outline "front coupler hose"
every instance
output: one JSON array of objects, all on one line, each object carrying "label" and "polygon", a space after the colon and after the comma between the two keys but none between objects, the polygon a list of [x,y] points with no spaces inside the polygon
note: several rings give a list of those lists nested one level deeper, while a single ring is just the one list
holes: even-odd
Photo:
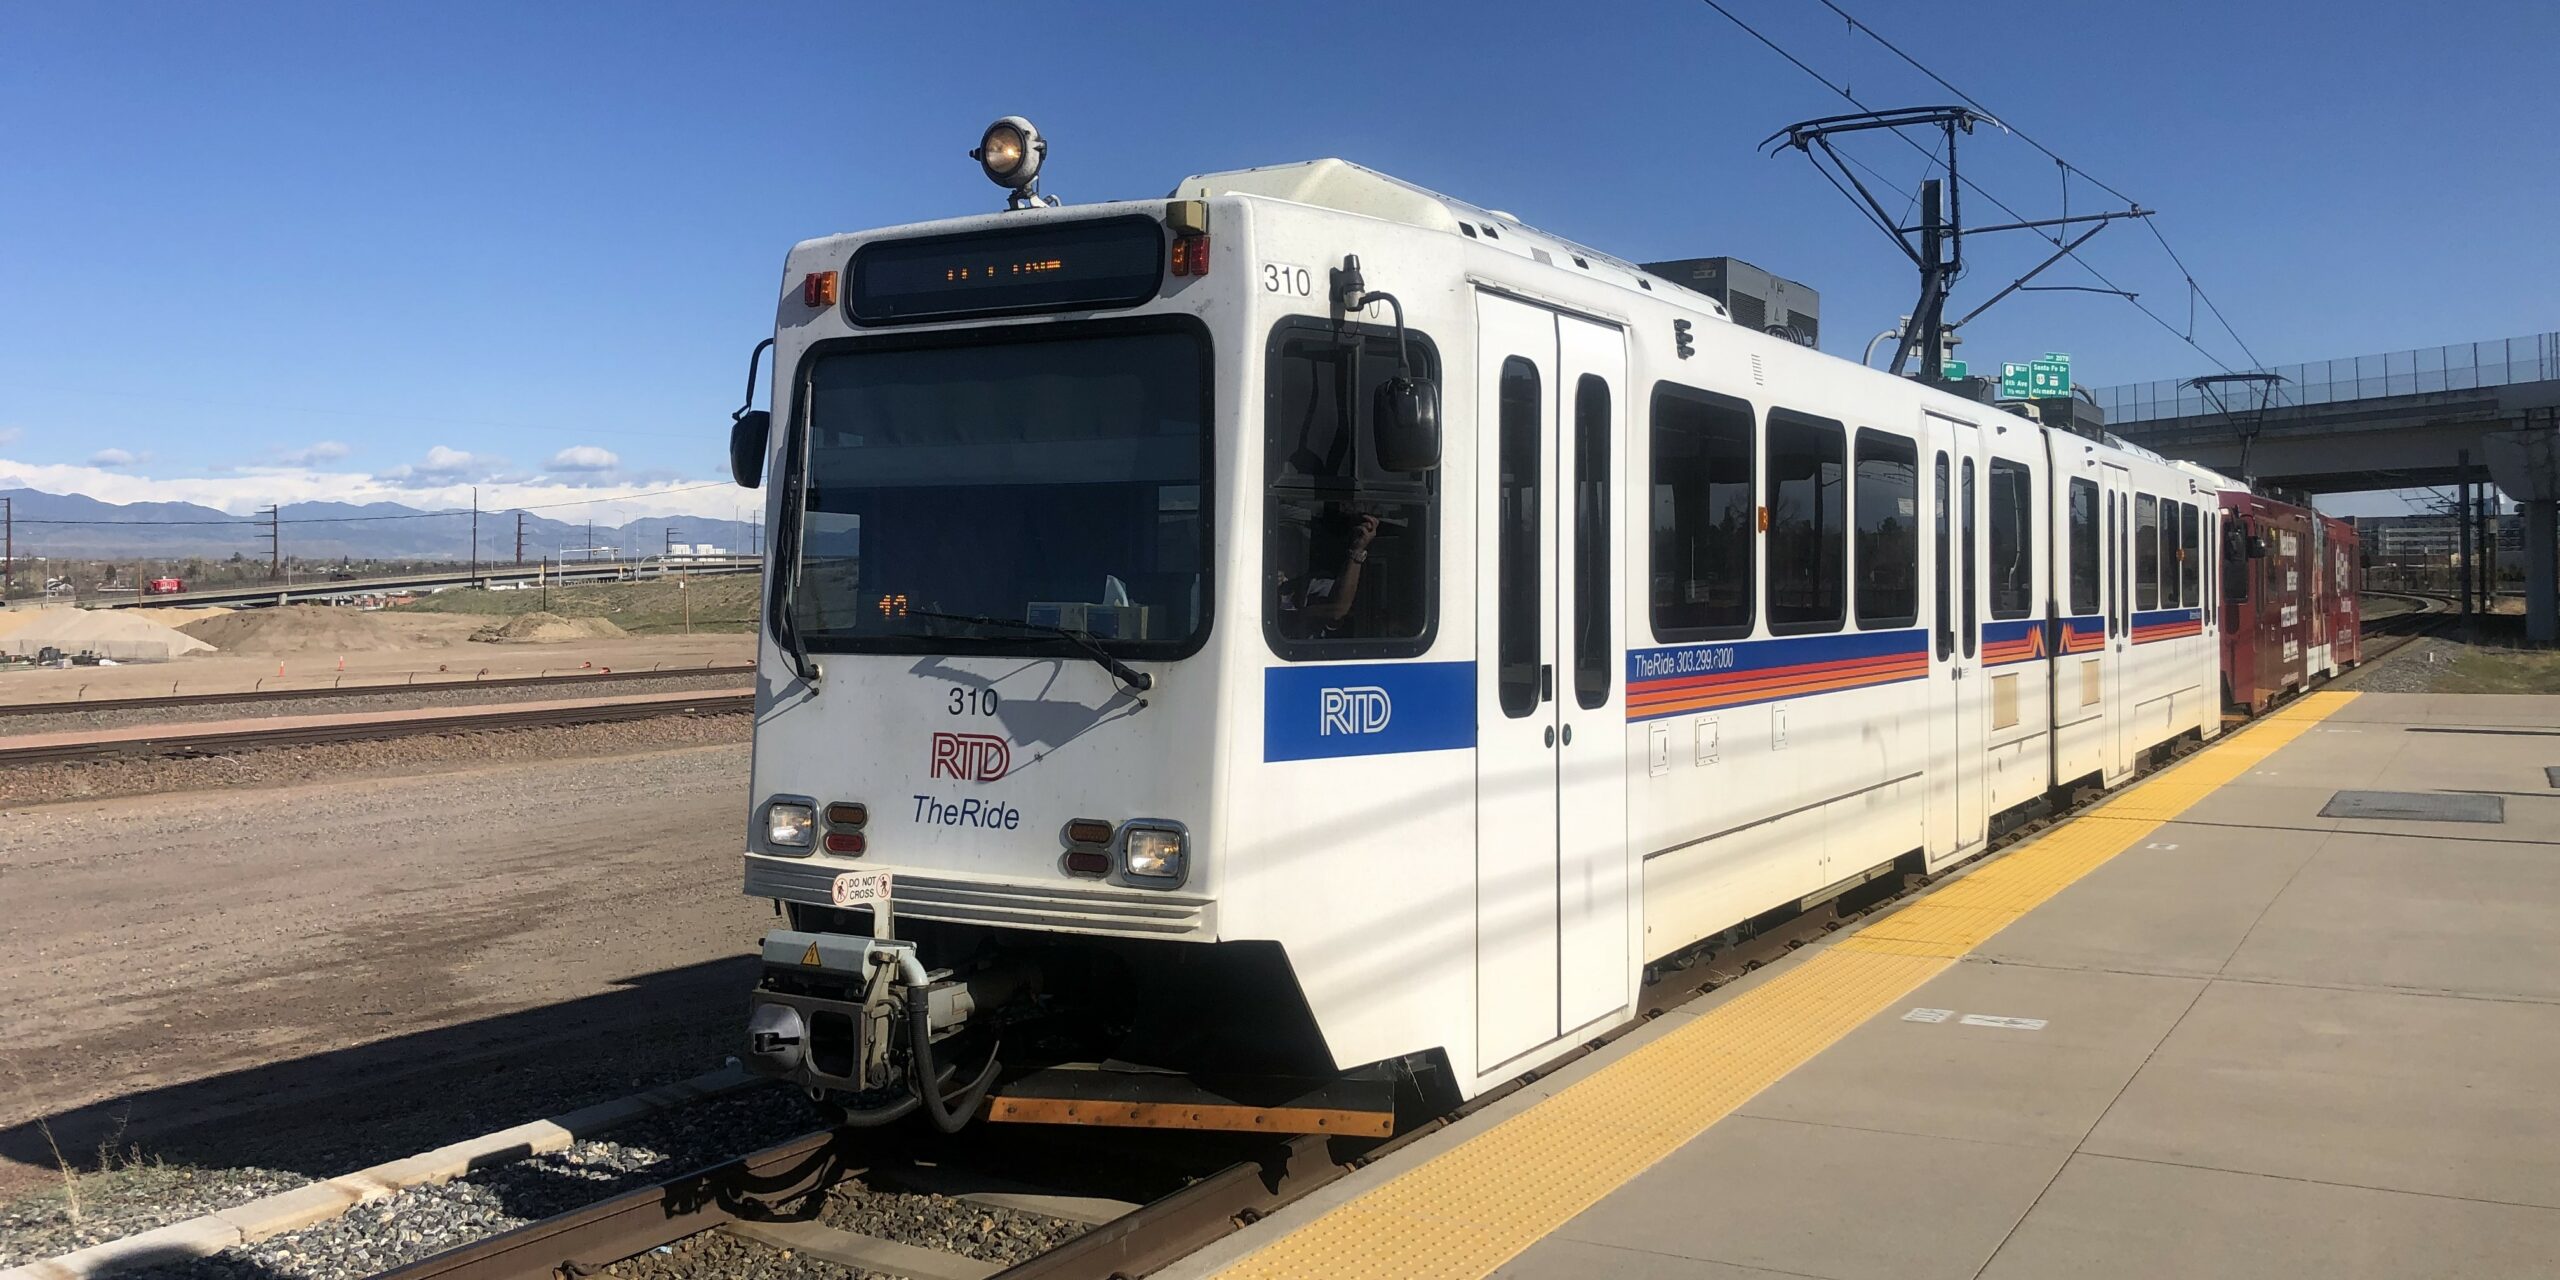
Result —
[{"label": "front coupler hose", "polygon": [[957,1134],[967,1125],[988,1092],[1000,1067],[996,1044],[990,1047],[985,1065],[975,1080],[962,1090],[956,1102],[946,1102],[940,1087],[941,1073],[937,1067],[930,1035],[930,1003],[924,987],[912,985],[907,989],[906,1000],[911,1046],[909,1069],[916,1095],[935,1127],[944,1134]]}]

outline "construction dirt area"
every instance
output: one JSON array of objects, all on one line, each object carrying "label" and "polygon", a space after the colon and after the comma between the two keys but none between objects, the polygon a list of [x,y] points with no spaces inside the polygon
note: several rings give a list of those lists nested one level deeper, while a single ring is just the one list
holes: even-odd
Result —
[{"label": "construction dirt area", "polygon": [[738,893],[749,749],[742,742],[614,756],[446,765],[410,776],[258,787],[0,810],[0,877],[16,926],[0,934],[0,1202],[100,1158],[181,1168],[259,1165],[321,1176],[718,1066],[727,1052],[769,905]]},{"label": "construction dirt area", "polygon": [[749,663],[756,652],[753,631],[677,631],[632,635],[607,615],[584,613],[561,615],[533,609],[533,592],[453,594],[522,596],[524,608],[502,614],[409,608],[377,611],[307,605],[238,611],[157,609],[101,610],[15,608],[0,612],[0,651],[34,654],[47,645],[74,654],[85,648],[117,660],[117,665],[30,668],[17,664],[0,665],[0,704],[257,690],[326,688],[364,684],[416,685],[581,671],[681,670]]}]

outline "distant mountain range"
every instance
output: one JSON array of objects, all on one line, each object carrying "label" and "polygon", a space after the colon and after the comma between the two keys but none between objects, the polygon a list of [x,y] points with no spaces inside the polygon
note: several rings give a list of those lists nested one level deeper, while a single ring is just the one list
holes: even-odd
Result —
[{"label": "distant mountain range", "polygon": [[[83,495],[0,488],[0,498],[11,499],[15,550],[19,559],[178,558],[228,559],[233,552],[262,561],[267,555],[266,522],[191,503],[159,502],[113,504]],[[312,502],[286,505],[281,509],[283,554],[297,559],[410,560],[464,561],[472,554],[470,511],[427,511],[389,502],[362,504]],[[619,525],[555,519],[529,512],[523,514],[524,558],[583,559],[590,544],[631,555],[656,554],[670,541],[688,545],[711,544],[740,554],[755,546],[756,531],[746,522],[704,517],[646,518]],[[510,562],[516,554],[517,514],[484,510],[479,517],[479,558],[485,562]],[[66,524],[45,521],[105,522]]]}]

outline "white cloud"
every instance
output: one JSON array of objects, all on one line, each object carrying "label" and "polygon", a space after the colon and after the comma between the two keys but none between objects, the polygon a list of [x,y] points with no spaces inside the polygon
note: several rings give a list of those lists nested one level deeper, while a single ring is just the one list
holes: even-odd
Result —
[{"label": "white cloud", "polygon": [[[270,503],[333,501],[355,504],[390,501],[426,510],[467,508],[472,504],[471,476],[434,477],[411,465],[380,473],[320,470],[308,467],[243,464],[224,474],[165,478],[91,465],[25,463],[0,457],[0,488],[26,487],[53,493],[78,493],[111,503],[150,501],[192,502],[247,517]],[[673,494],[655,491],[712,483],[710,477],[620,478],[611,483],[594,483],[591,478],[508,477],[478,480],[480,507],[487,512],[515,507],[550,508],[545,513],[559,519],[618,524],[645,517],[727,515],[741,491],[725,484]]]},{"label": "white cloud", "polygon": [[110,447],[96,452],[88,460],[89,465],[104,468],[129,467],[142,460],[135,454],[122,448]]},{"label": "white cloud", "polygon": [[330,440],[322,440],[301,449],[279,451],[278,458],[287,465],[304,466],[314,463],[344,459],[352,452],[349,446],[341,442]]},{"label": "white cloud", "polygon": [[423,461],[413,467],[416,472],[431,475],[458,475],[486,469],[489,460],[470,453],[437,444],[429,449]]},{"label": "white cloud", "polygon": [[590,472],[615,470],[620,466],[620,459],[611,451],[593,445],[578,445],[561,450],[549,460],[548,467],[555,471]]}]

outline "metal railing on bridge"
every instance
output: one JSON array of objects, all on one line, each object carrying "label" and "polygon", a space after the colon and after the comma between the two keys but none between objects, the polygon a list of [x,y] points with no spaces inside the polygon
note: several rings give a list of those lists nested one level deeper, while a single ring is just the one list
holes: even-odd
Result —
[{"label": "metal railing on bridge", "polygon": [[[2473,389],[2560,378],[2560,331],[2511,338],[2278,366],[2269,371],[2285,377],[2266,401],[2269,408]],[[2105,413],[2109,427],[2222,412],[2212,399],[2176,380],[2161,380],[2090,389],[2090,395]],[[2256,408],[2255,393],[2241,387],[2225,391],[2232,409]]]}]

